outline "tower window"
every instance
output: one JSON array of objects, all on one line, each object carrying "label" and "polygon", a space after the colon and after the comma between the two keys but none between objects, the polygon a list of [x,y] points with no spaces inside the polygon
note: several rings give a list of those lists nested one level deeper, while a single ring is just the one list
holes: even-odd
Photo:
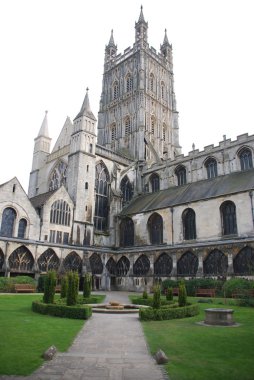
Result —
[{"label": "tower window", "polygon": [[95,187],[96,194],[95,207],[95,212],[94,221],[95,229],[101,231],[105,231],[108,226],[109,202],[108,198],[109,194],[109,187],[110,179],[108,171],[106,167],[102,161],[96,167],[96,173],[95,178],[96,176]]},{"label": "tower window", "polygon": [[111,129],[111,138],[112,142],[115,141],[116,137],[116,127],[114,123]]},{"label": "tower window", "polygon": [[130,135],[131,129],[130,119],[128,116],[125,121],[125,135],[126,137]]},{"label": "tower window", "polygon": [[88,189],[88,182],[85,182],[85,189]]},{"label": "tower window", "polygon": [[119,96],[119,86],[117,81],[115,81],[113,87],[113,98],[114,100],[118,98]]},{"label": "tower window", "polygon": [[241,166],[241,170],[244,171],[253,168],[252,155],[250,149],[246,148],[245,148],[241,150],[239,154],[240,162]]},{"label": "tower window", "polygon": [[205,164],[207,171],[207,178],[209,179],[217,177],[217,163],[215,159],[211,158],[207,160]]},{"label": "tower window", "polygon": [[126,91],[129,92],[133,90],[133,79],[130,74],[127,76],[126,83]]},{"label": "tower window", "polygon": [[152,74],[150,74],[150,86],[149,86],[151,91],[154,92],[154,75]]},{"label": "tower window", "polygon": [[176,169],[175,173],[177,177],[178,182],[178,186],[185,185],[186,183],[186,170],[184,166],[181,166]]}]

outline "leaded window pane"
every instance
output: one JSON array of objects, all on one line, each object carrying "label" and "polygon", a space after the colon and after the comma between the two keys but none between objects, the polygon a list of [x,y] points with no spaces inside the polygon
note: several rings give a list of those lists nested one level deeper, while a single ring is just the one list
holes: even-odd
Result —
[{"label": "leaded window pane", "polygon": [[239,275],[253,275],[254,271],[254,249],[248,246],[242,249],[236,256],[233,262],[234,274]]},{"label": "leaded window pane", "polygon": [[34,259],[31,253],[25,246],[21,246],[14,251],[12,253],[9,257],[8,261],[11,272],[31,272],[33,268],[34,263]]},{"label": "leaded window pane", "polygon": [[149,272],[150,266],[150,262],[147,256],[145,255],[141,255],[136,261],[134,264],[133,269],[133,274],[136,276],[145,276]]},{"label": "leaded window pane", "polygon": [[196,239],[196,229],[195,216],[195,212],[191,209],[186,209],[183,213],[183,225],[184,239],[187,240],[191,240]]},{"label": "leaded window pane", "polygon": [[252,155],[251,151],[250,150],[246,148],[247,149],[242,150],[239,155],[240,159],[241,169],[243,171],[253,168]]},{"label": "leaded window pane", "polygon": [[122,180],[120,185],[120,189],[122,193],[123,201],[123,206],[131,200],[133,196],[133,189],[128,177],[126,175]]},{"label": "leaded window pane", "polygon": [[150,240],[151,244],[155,245],[158,244],[162,244],[163,242],[163,220],[161,216],[159,214],[155,213],[151,215],[148,221],[148,225]]},{"label": "leaded window pane", "polygon": [[54,202],[51,207],[50,218],[50,223],[56,224],[69,226],[70,224],[70,215],[71,211],[69,205],[63,200],[58,200]]},{"label": "leaded window pane", "polygon": [[102,274],[103,270],[103,264],[101,258],[98,254],[94,253],[89,259],[91,268],[92,274]]},{"label": "leaded window pane", "polygon": [[228,266],[228,261],[226,256],[220,251],[216,249],[215,249],[208,255],[204,262],[204,274],[215,275],[226,275]]},{"label": "leaded window pane", "polygon": [[49,191],[55,190],[59,188],[62,185],[66,185],[67,168],[67,164],[61,160],[54,169],[49,179]]},{"label": "leaded window pane", "polygon": [[178,182],[178,186],[185,185],[187,181],[186,180],[186,171],[185,167],[182,166],[180,167],[176,170],[176,174]]},{"label": "leaded window pane", "polygon": [[117,265],[115,261],[111,256],[110,258],[107,262],[106,267],[108,271],[109,274],[115,276],[116,276],[117,272]]},{"label": "leaded window pane", "polygon": [[108,225],[109,201],[108,203],[109,189],[109,175],[105,166],[101,161],[96,167],[96,172],[95,189],[96,193],[95,206],[95,212],[94,221],[95,229],[100,231],[104,231],[107,229]]},{"label": "leaded window pane", "polygon": [[221,205],[221,209],[223,228],[223,235],[237,234],[236,212],[235,204],[234,203],[230,201],[226,201]]},{"label": "leaded window pane", "polygon": [[14,225],[16,217],[16,211],[12,208],[9,207],[5,209],[2,216],[1,231],[1,236],[12,237],[13,235]]},{"label": "leaded window pane", "polygon": [[27,223],[26,219],[22,219],[19,221],[18,234],[18,238],[25,238],[26,229],[27,227]]},{"label": "leaded window pane", "polygon": [[132,91],[133,87],[133,79],[130,74],[129,76],[128,74],[126,82],[126,91],[128,92]]},{"label": "leaded window pane", "polygon": [[117,276],[120,277],[127,276],[130,266],[130,261],[125,257],[127,256],[122,256],[117,263]]},{"label": "leaded window pane", "polygon": [[158,175],[157,174],[153,174],[150,176],[150,180],[151,188],[152,192],[156,192],[160,190],[160,179]]},{"label": "leaded window pane", "polygon": [[49,270],[53,270],[57,271],[59,267],[60,261],[58,257],[54,251],[50,248],[48,248],[45,252],[41,254],[38,260],[38,266],[40,271],[44,272],[48,272]]},{"label": "leaded window pane", "polygon": [[162,254],[161,254],[155,262],[154,265],[154,274],[157,276],[169,276],[172,270],[173,266],[172,259],[168,254],[164,253]]},{"label": "leaded window pane", "polygon": [[75,252],[72,252],[68,254],[63,261],[63,266],[65,271],[75,271],[79,273],[83,272],[82,271],[82,260],[79,255]]},{"label": "leaded window pane", "polygon": [[218,173],[217,175],[217,163],[215,159],[210,159],[208,160],[207,160],[206,164],[207,174],[207,178],[209,179],[217,177]]},{"label": "leaded window pane", "polygon": [[126,218],[124,219],[123,219],[120,225],[120,244],[122,247],[133,246],[134,244],[134,224],[131,218]]},{"label": "leaded window pane", "polygon": [[177,273],[178,275],[195,276],[197,272],[198,268],[198,257],[194,254],[191,252],[185,252],[187,253],[183,254],[177,263]]}]

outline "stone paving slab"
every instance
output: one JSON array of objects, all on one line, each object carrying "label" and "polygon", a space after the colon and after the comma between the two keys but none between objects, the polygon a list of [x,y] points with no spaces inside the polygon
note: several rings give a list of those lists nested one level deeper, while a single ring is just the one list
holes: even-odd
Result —
[{"label": "stone paving slab", "polygon": [[[42,366],[31,375],[26,377],[6,376],[0,376],[0,380],[167,380],[168,378],[162,366],[158,366],[148,351],[141,324],[138,319],[138,314],[96,314],[95,312],[82,329],[67,352],[63,353],[58,352],[52,361],[45,362]],[[112,300],[124,303],[129,303],[128,297],[128,293],[122,292],[108,292],[105,302]]]}]

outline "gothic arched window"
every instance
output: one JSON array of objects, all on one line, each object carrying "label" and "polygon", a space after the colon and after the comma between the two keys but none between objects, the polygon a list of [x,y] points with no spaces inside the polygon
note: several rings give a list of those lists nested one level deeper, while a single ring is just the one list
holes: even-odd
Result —
[{"label": "gothic arched window", "polygon": [[60,263],[60,261],[53,249],[49,248],[43,253],[42,253],[38,260],[38,266],[40,271],[44,272],[48,272],[49,270],[53,270],[57,271],[59,267]]},{"label": "gothic arched window", "polygon": [[130,261],[124,256],[122,256],[117,263],[117,276],[122,277],[127,275],[130,267]]},{"label": "gothic arched window", "polygon": [[111,128],[111,140],[112,142],[116,140],[116,124],[114,123]]},{"label": "gothic arched window", "polygon": [[91,257],[89,259],[90,264],[91,268],[92,274],[102,274],[103,270],[103,264],[101,258],[97,253],[93,253]]},{"label": "gothic arched window", "polygon": [[161,82],[161,97],[164,101],[165,97],[165,86],[164,82]]},{"label": "gothic arched window", "polygon": [[148,221],[148,226],[150,241],[152,245],[162,244],[163,242],[163,220],[160,214],[155,213],[151,215]]},{"label": "gothic arched window", "polygon": [[195,213],[193,209],[189,208],[185,210],[184,211],[182,215],[183,229],[184,240],[191,240],[196,239],[196,230]]},{"label": "gothic arched window", "polygon": [[63,200],[58,200],[54,202],[51,207],[50,218],[50,223],[51,223],[68,226],[70,225],[70,216],[71,212],[68,203]]},{"label": "gothic arched window", "polygon": [[227,273],[228,263],[227,257],[220,251],[217,249],[215,249],[208,255],[204,262],[204,274],[215,275],[224,275]]},{"label": "gothic arched window", "polygon": [[178,186],[185,185],[186,183],[186,170],[184,166],[178,166],[180,167],[176,168],[175,173],[177,177],[178,182]]},{"label": "gothic arched window", "polygon": [[160,179],[158,174],[154,173],[150,176],[150,178],[149,179],[151,187],[152,193],[155,192],[159,191],[160,189]]},{"label": "gothic arched window", "polygon": [[120,244],[122,247],[133,246],[134,244],[134,224],[131,218],[126,217],[121,221],[120,228]]},{"label": "gothic arched window", "polygon": [[166,139],[166,125],[164,122],[163,127],[163,140],[165,143]]},{"label": "gothic arched window", "polygon": [[151,118],[151,134],[154,135],[155,133],[155,118],[153,115]]},{"label": "gothic arched window", "polygon": [[75,271],[79,273],[83,272],[82,271],[82,260],[79,255],[75,252],[73,251],[67,255],[63,261],[63,265],[64,269],[66,272],[71,271]]},{"label": "gothic arched window", "polygon": [[126,117],[125,122],[125,137],[128,137],[130,135],[131,131],[131,126],[130,117]]},{"label": "gothic arched window", "polygon": [[107,261],[106,267],[108,271],[109,274],[115,276],[116,276],[117,272],[117,266],[115,260],[114,261],[113,257],[109,257],[111,258]]},{"label": "gothic arched window", "polygon": [[152,92],[154,92],[154,76],[151,72],[150,76],[150,80],[149,87]]},{"label": "gothic arched window", "polygon": [[132,199],[133,195],[133,191],[132,186],[127,175],[121,180],[120,187],[120,189],[122,193],[123,202],[123,206],[124,205],[130,201]]},{"label": "gothic arched window", "polygon": [[94,225],[96,230],[100,231],[104,231],[107,229],[108,225],[109,204],[108,200],[109,194],[109,174],[107,169],[103,162],[101,162],[96,166],[95,185],[96,196],[95,203],[95,208]]},{"label": "gothic arched window", "polygon": [[18,233],[18,238],[25,238],[26,234],[27,222],[27,220],[23,218],[22,219],[21,218],[19,222]]},{"label": "gothic arched window", "polygon": [[13,251],[8,260],[10,269],[13,272],[31,272],[33,268],[34,263],[34,259],[31,253],[28,249],[28,248],[24,246],[20,246],[15,250]]},{"label": "gothic arched window", "polygon": [[205,165],[207,172],[207,178],[209,179],[217,177],[217,161],[213,158],[208,158],[210,159],[206,160]]},{"label": "gothic arched window", "polygon": [[150,262],[147,256],[143,254],[135,261],[133,268],[133,274],[136,276],[143,276],[147,275],[148,272],[150,268]]},{"label": "gothic arched window", "polygon": [[222,222],[222,235],[226,235],[237,234],[237,230],[236,213],[236,209],[235,204],[231,201],[224,201],[220,207]]},{"label": "gothic arched window", "polygon": [[250,149],[246,148],[243,148],[239,153],[240,162],[241,166],[241,170],[244,171],[253,168],[252,154]]},{"label": "gothic arched window", "polygon": [[117,81],[115,81],[113,85],[113,99],[116,100],[119,96],[119,85]]},{"label": "gothic arched window", "polygon": [[236,256],[233,262],[234,274],[237,275],[253,275],[254,271],[254,249],[248,246],[247,246],[240,250],[240,251]]},{"label": "gothic arched window", "polygon": [[194,254],[192,252],[188,251],[189,252],[184,253],[181,257],[177,263],[177,274],[180,275],[191,276],[195,276],[197,272],[198,268],[198,257]]},{"label": "gothic arched window", "polygon": [[2,215],[1,230],[1,236],[11,237],[13,236],[15,220],[17,215],[15,210],[13,209],[14,208],[9,207],[5,208]]},{"label": "gothic arched window", "polygon": [[62,185],[66,185],[67,168],[67,164],[65,162],[61,161],[56,165],[56,166],[50,176],[49,181],[49,191],[55,190],[59,188]]},{"label": "gothic arched window", "polygon": [[133,90],[133,79],[131,75],[129,73],[126,78],[126,91],[129,92]]},{"label": "gothic arched window", "polygon": [[158,276],[169,276],[172,270],[173,265],[172,260],[172,259],[168,254],[164,253],[162,253],[155,262],[154,265],[154,274]]}]

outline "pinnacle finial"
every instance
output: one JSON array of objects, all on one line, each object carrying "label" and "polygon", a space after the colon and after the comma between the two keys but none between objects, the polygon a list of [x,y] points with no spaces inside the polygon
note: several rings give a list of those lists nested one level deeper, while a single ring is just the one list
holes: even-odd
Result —
[{"label": "pinnacle finial", "polygon": [[88,86],[86,89],[87,93],[89,90]]}]

